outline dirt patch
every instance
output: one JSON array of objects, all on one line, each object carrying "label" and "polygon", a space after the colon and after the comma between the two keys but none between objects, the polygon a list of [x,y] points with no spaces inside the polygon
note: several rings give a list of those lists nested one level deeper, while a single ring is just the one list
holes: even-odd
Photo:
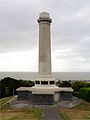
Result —
[{"label": "dirt patch", "polygon": [[[90,118],[90,111],[82,110],[77,110],[67,109],[63,109],[62,112],[64,112],[70,119],[71,120],[87,120],[87,117]],[[88,120],[89,120],[89,119],[88,118]]]},{"label": "dirt patch", "polygon": [[64,114],[69,118],[71,119],[69,120],[90,120],[90,103],[83,101],[81,101],[83,102],[79,105],[71,109],[60,109],[60,111],[63,115]]}]

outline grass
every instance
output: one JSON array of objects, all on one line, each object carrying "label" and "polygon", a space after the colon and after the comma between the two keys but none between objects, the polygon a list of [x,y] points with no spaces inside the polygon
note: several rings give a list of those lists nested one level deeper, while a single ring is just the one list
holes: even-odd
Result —
[{"label": "grass", "polygon": [[60,109],[59,112],[61,116],[64,120],[90,120],[90,103],[89,103],[85,101],[81,101],[83,102],[79,105],[70,109]]},{"label": "grass", "polygon": [[63,120],[71,120],[69,118],[64,112],[60,111],[60,115],[62,119],[63,117]]},{"label": "grass", "polygon": [[80,104],[77,106],[73,107],[73,109],[85,110],[89,111],[87,110],[90,110],[90,103],[82,100],[81,104]]},{"label": "grass", "polygon": [[2,106],[6,103],[15,96],[9,96],[11,97],[7,97],[0,99],[0,106]]},{"label": "grass", "polygon": [[22,109],[11,109],[10,104],[8,102],[9,100],[13,98],[14,97],[7,97],[0,100],[1,109],[0,110],[0,120],[41,120],[42,118],[42,114],[43,110],[38,108],[36,109],[37,108],[33,109],[26,109],[28,108],[24,109],[26,108]]},{"label": "grass", "polygon": [[18,110],[1,110],[1,112],[0,116],[1,120],[41,120],[42,116],[42,109],[22,109],[24,110],[20,109]]}]

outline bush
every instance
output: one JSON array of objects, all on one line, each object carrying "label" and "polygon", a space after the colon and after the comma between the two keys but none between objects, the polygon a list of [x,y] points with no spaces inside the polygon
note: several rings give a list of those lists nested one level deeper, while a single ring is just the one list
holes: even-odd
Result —
[{"label": "bush", "polygon": [[59,79],[58,82],[55,84],[59,87],[71,87],[71,83],[68,81],[62,81],[62,83]]},{"label": "bush", "polygon": [[73,92],[73,96],[78,97],[79,99],[80,95],[79,97],[79,92]]},{"label": "bush", "polygon": [[80,88],[85,87],[86,87],[87,83],[86,85],[86,82],[82,81],[76,81],[72,84],[72,89],[73,87],[74,91],[78,91],[79,93]]},{"label": "bush", "polygon": [[89,102],[90,102],[90,88],[81,88],[79,92],[79,94],[80,98],[81,98]]},{"label": "bush", "polygon": [[86,87],[90,87],[90,83],[87,83]]}]

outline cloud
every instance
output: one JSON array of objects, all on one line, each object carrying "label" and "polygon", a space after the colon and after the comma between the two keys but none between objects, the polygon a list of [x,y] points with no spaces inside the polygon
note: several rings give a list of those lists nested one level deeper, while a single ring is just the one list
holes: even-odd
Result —
[{"label": "cloud", "polygon": [[7,52],[14,51],[12,52],[19,51],[28,50],[33,49],[37,47],[37,39],[34,39],[35,34],[36,36],[38,35],[34,32],[27,31],[29,32],[23,32],[15,33],[11,33],[11,35],[9,34],[5,35],[7,36],[1,35],[0,38],[1,36],[0,42],[1,42],[0,47],[0,49],[1,47],[0,52]]},{"label": "cloud", "polygon": [[[18,52],[33,50],[37,48],[38,46],[38,26],[37,19],[38,17],[40,12],[45,11],[49,12],[52,19],[51,29],[52,47],[52,54],[53,68],[58,71],[63,69],[64,70],[82,70],[82,68],[90,71],[90,0],[51,0],[53,1],[47,0],[37,0],[39,1],[33,0],[0,0],[0,54],[5,54],[11,52],[13,53]],[[62,67],[57,65],[62,63]],[[77,67],[80,66],[79,68]]]},{"label": "cloud", "polygon": [[35,50],[24,51],[18,52],[16,52],[12,53],[14,52],[4,53],[0,54],[0,71],[32,71],[30,72],[35,71],[37,71],[37,64],[38,66],[37,61],[37,49],[33,49]]},{"label": "cloud", "polygon": [[31,2],[32,4],[32,1],[30,1],[26,0],[26,2],[24,1],[6,0],[8,1],[0,1],[1,5],[0,3],[0,27],[1,25],[0,30],[0,44],[1,42],[0,47],[0,52],[4,52],[17,51],[23,50],[32,49],[32,48],[37,46],[37,39],[38,35],[37,37],[38,30],[36,19],[33,13],[34,9],[34,6],[30,5],[30,2]]}]

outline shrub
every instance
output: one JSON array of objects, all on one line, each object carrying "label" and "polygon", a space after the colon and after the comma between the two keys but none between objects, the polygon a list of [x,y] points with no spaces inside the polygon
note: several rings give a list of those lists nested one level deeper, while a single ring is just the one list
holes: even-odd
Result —
[{"label": "shrub", "polygon": [[68,81],[62,81],[62,83],[59,79],[58,82],[55,84],[59,87],[71,87],[71,83]]},{"label": "shrub", "polygon": [[90,87],[90,83],[87,83],[86,87]]},{"label": "shrub", "polygon": [[79,92],[73,92],[73,96],[78,97],[79,99],[80,95],[79,97]]},{"label": "shrub", "polygon": [[81,89],[79,88],[86,87],[87,83],[86,85],[86,82],[82,81],[76,81],[72,84],[72,89],[73,87],[74,91],[79,91]]},{"label": "shrub", "polygon": [[90,88],[81,88],[79,92],[79,94],[80,98],[81,98],[89,102],[90,102]]},{"label": "shrub", "polygon": [[62,87],[71,87],[71,83],[67,81],[62,81],[61,86]]}]

